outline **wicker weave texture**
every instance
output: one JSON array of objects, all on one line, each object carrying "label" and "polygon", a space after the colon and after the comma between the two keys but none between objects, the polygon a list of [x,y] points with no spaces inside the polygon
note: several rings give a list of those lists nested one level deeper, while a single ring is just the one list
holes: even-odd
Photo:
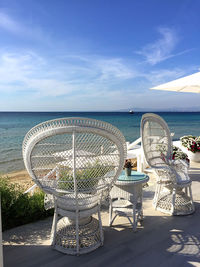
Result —
[{"label": "wicker weave texture", "polygon": [[[95,207],[100,205],[102,194],[110,188],[121,172],[126,155],[126,143],[124,137],[117,128],[108,123],[86,118],[64,118],[48,121],[40,124],[31,129],[24,138],[23,147],[23,156],[26,168],[34,181],[48,194],[52,194],[55,204],[56,213],[54,217],[55,222],[53,226],[53,244],[57,249],[70,254],[76,254],[85,253],[87,249],[81,249],[88,246],[87,244],[79,246],[79,243],[82,233],[79,228],[79,222],[81,218],[90,217],[93,213],[98,211]],[[70,240],[63,241],[63,238],[69,238],[65,234],[61,239],[57,237],[64,231],[57,230],[58,225],[58,211],[62,211],[60,215],[64,214],[68,217],[72,219],[71,224],[75,227],[76,237],[72,243],[77,245],[70,248],[64,245]],[[88,252],[102,243],[102,227],[100,222],[99,224],[94,239],[98,243],[90,245],[93,247],[88,248]],[[69,224],[61,229],[69,229]],[[100,236],[101,240],[95,237]],[[56,242],[62,239],[62,241]]]},{"label": "wicker weave texture", "polygon": [[[164,120],[160,116],[150,113],[148,113],[143,115],[141,122],[141,128],[142,144],[146,160],[150,167],[154,168],[155,172],[157,175],[157,184],[153,203],[154,203],[155,208],[160,210],[163,212],[175,215],[182,215],[191,214],[194,210],[194,206],[192,197],[191,186],[191,181],[188,175],[188,165],[184,162],[180,160],[172,160],[172,142],[170,132],[168,126]],[[164,193],[167,188],[169,193],[167,195]],[[185,201],[189,199],[189,202]],[[185,192],[182,190],[185,189]]]},{"label": "wicker weave texture", "polygon": [[167,125],[163,119],[157,115],[153,114],[149,113],[151,114],[147,114],[143,115],[141,123],[141,129],[142,143],[144,151],[145,157],[149,165],[154,168],[159,168],[168,163],[168,159],[170,159],[172,152],[172,143],[171,139],[170,132]]},{"label": "wicker weave texture", "polygon": [[[125,156],[125,141],[123,136],[118,129],[107,123],[101,122],[95,120],[87,119],[70,118],[68,119],[54,120],[40,124],[29,131],[24,140],[23,145],[23,154],[26,166],[32,178],[45,192],[54,194],[60,197],[68,195],[70,199],[74,199],[75,195],[79,199],[88,198],[90,193],[104,190],[112,185],[119,172],[119,166],[122,166]],[[73,203],[70,201],[70,207],[72,208]],[[81,209],[82,202],[78,203]]]}]

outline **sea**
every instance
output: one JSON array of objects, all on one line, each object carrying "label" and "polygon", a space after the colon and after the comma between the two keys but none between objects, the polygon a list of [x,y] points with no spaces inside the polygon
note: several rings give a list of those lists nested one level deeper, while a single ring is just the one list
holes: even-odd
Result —
[{"label": "sea", "polygon": [[[25,169],[22,157],[22,143],[25,135],[31,128],[40,123],[48,120],[67,117],[82,117],[91,118],[108,122],[119,128],[125,137],[126,141],[132,142],[140,137],[140,125],[141,117],[146,112],[137,112],[130,114],[127,112],[0,112],[0,174],[2,174]],[[155,112],[159,115],[166,121],[169,127],[170,131],[174,133],[173,140],[178,140],[182,136],[192,134],[190,135],[200,136],[200,112]]]}]

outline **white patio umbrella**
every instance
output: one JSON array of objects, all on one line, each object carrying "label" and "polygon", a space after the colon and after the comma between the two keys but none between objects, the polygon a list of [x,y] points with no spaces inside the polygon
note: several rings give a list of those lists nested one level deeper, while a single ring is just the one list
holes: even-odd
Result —
[{"label": "white patio umbrella", "polygon": [[[198,72],[193,74],[170,82],[151,88],[149,89],[158,90],[174,91],[181,92],[200,93],[200,72]],[[186,150],[185,147],[183,147],[180,141],[174,141],[173,144],[174,145],[180,148],[186,153],[188,154],[187,148]]]},{"label": "white patio umbrella", "polygon": [[157,90],[161,90],[174,91],[183,92],[200,93],[200,72],[198,72],[193,74],[170,82],[151,88],[149,89]]}]

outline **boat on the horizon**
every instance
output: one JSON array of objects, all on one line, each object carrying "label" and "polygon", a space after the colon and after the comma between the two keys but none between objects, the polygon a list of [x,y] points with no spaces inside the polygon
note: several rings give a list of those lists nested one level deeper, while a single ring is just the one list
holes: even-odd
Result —
[{"label": "boat on the horizon", "polygon": [[129,110],[129,113],[132,114],[135,112],[133,110]]}]

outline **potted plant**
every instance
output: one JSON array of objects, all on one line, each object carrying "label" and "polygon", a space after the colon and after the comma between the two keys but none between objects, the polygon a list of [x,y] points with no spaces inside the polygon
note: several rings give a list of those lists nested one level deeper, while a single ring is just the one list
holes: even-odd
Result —
[{"label": "potted plant", "polygon": [[196,136],[188,135],[189,136],[184,136],[180,138],[181,143],[190,160],[196,162],[200,162],[200,136]]},{"label": "potted plant", "polygon": [[131,174],[131,172],[132,164],[130,160],[126,160],[124,166],[126,176],[130,176]]},{"label": "potted plant", "polygon": [[190,161],[187,154],[185,153],[179,148],[175,146],[173,146],[173,149],[172,160],[184,160],[188,165],[189,166]]},{"label": "potted plant", "polygon": [[[187,154],[188,153],[186,153],[181,149],[175,146],[173,146],[173,150],[172,154],[169,159],[170,160],[184,160],[187,164],[189,168],[189,164],[190,160]],[[165,157],[164,153],[166,150],[166,146],[162,144],[158,144],[160,145],[157,145],[157,149],[160,150],[161,154],[161,157],[163,161],[166,161],[166,157]]]}]

